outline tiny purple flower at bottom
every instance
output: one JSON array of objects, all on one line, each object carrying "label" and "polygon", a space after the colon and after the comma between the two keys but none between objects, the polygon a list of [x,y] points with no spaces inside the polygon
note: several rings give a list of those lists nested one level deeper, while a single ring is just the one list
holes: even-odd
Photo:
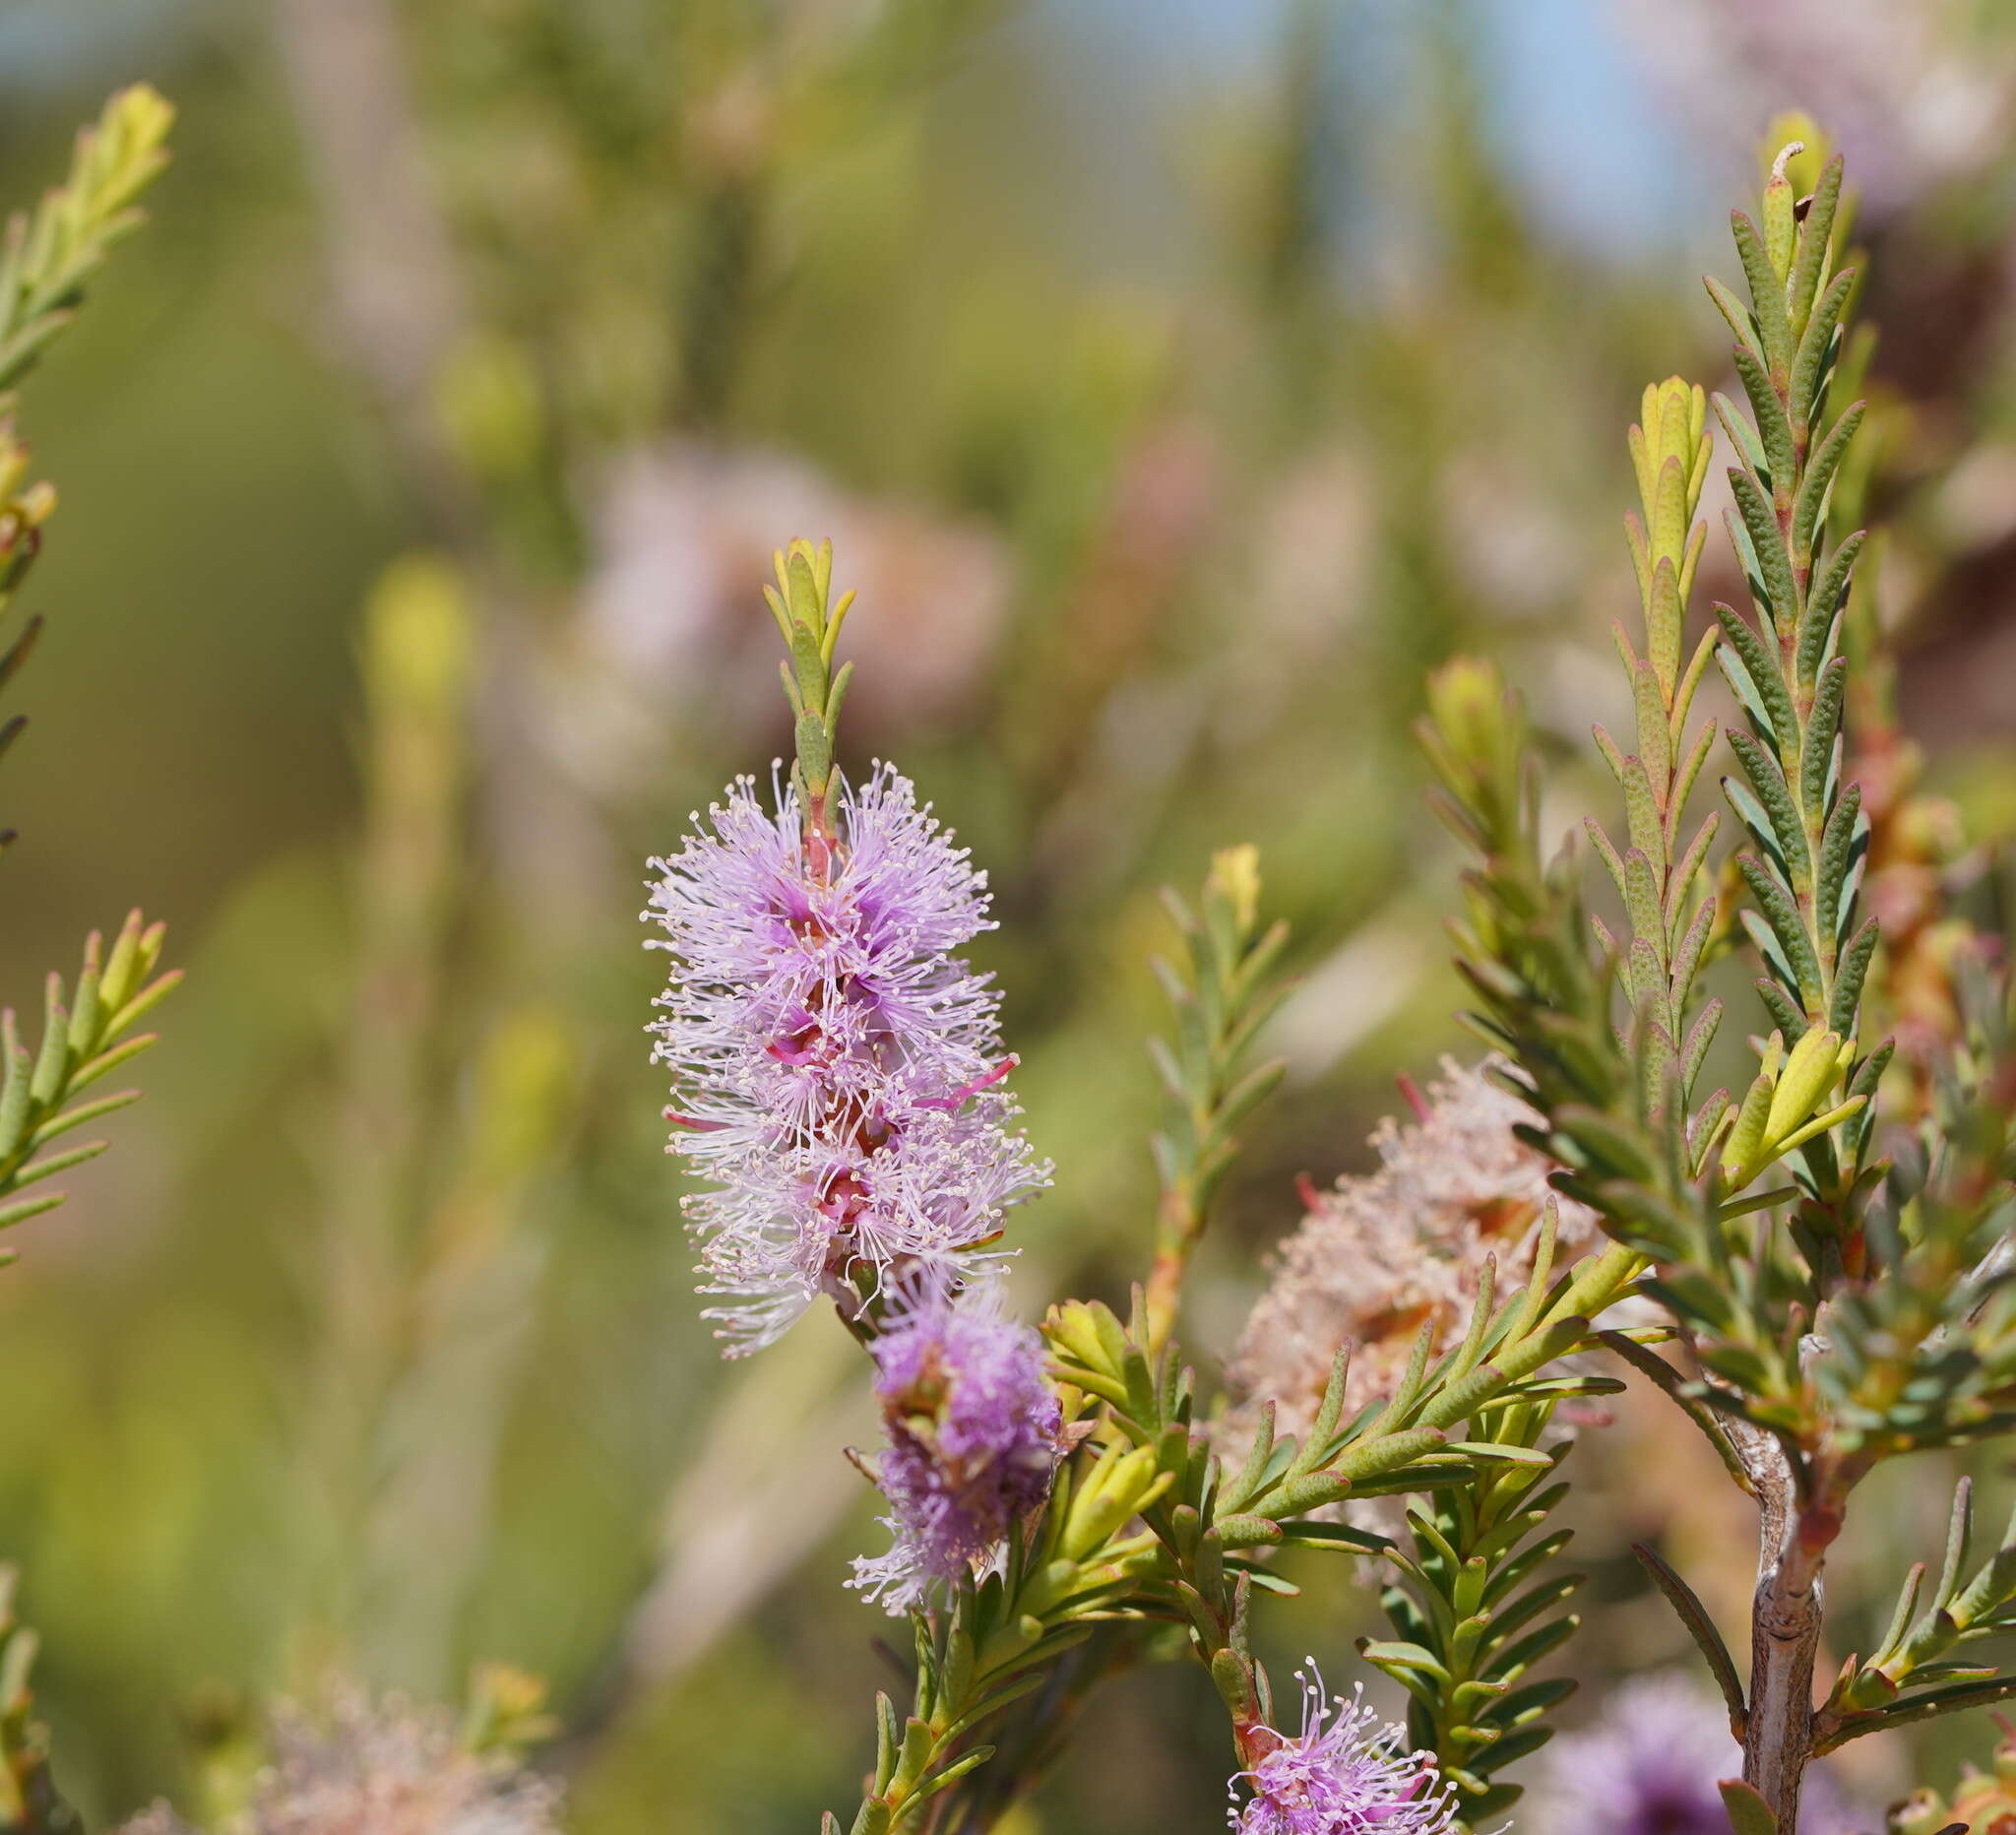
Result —
[{"label": "tiny purple flower at bottom", "polygon": [[[1554,1740],[1542,1760],[1534,1794],[1535,1823],[1555,1835],[1727,1835],[1729,1824],[1717,1781],[1739,1775],[1743,1756],[1720,1700],[1680,1673],[1655,1673],[1615,1684],[1592,1724]],[[1799,1835],[1845,1835],[1877,1819],[1858,1815],[1823,1768],[1807,1771],[1799,1818]]]},{"label": "tiny purple flower at bottom", "polygon": [[919,1276],[895,1292],[881,1331],[872,1346],[888,1439],[876,1476],[892,1509],[883,1521],[895,1543],[884,1556],[856,1559],[851,1584],[898,1615],[993,1561],[1013,1527],[1047,1498],[1061,1447],[1061,1403],[1043,1375],[1043,1346],[1037,1332],[1003,1315],[999,1281],[982,1281],[952,1297],[941,1283]]},{"label": "tiny purple flower at bottom", "polygon": [[[1235,1775],[1230,1786],[1234,1801],[1228,1821],[1240,1835],[1457,1835],[1454,1784],[1442,1780],[1431,1755],[1408,1750],[1404,1727],[1385,1723],[1362,1701],[1362,1684],[1348,1698],[1327,1696],[1320,1673],[1310,1658],[1308,1670],[1294,1673],[1302,1684],[1303,1717],[1300,1735],[1285,1737],[1250,1769]],[[1236,1801],[1241,1782],[1253,1793],[1242,1806]]]}]

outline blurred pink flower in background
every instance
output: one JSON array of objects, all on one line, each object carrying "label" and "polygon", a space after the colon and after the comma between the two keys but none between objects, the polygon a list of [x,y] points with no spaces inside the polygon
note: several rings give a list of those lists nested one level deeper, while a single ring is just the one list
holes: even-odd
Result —
[{"label": "blurred pink flower in background", "polygon": [[[968,702],[1007,614],[1014,579],[1005,545],[983,523],[935,515],[919,504],[852,495],[805,459],[768,450],[671,441],[633,453],[615,467],[604,489],[577,641],[577,687],[586,690],[569,725],[572,749],[589,760],[592,781],[622,774],[632,743],[662,737],[668,710],[706,706],[710,720],[740,725],[771,719],[777,699],[773,627],[758,593],[781,529],[831,538],[846,560],[847,580],[870,613],[849,626],[845,649],[860,665],[848,703],[851,722],[875,729],[949,720]],[[631,712],[610,726],[611,702]]]}]

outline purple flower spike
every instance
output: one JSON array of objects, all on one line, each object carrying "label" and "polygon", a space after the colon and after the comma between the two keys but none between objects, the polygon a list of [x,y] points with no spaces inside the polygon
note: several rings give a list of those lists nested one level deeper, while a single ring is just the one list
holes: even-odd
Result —
[{"label": "purple flower spike", "polygon": [[1062,1408],[1044,1377],[1042,1342],[1035,1331],[1002,1315],[999,1282],[987,1281],[951,1297],[937,1283],[910,1284],[897,1293],[884,1328],[872,1347],[888,1437],[877,1475],[892,1511],[883,1521],[896,1540],[886,1555],[857,1559],[851,1584],[898,1615],[993,1561],[1015,1523],[1048,1495],[1060,1448]]},{"label": "purple flower spike", "polygon": [[1242,1781],[1253,1794],[1242,1807],[1235,1803],[1228,1819],[1237,1835],[1455,1835],[1459,1828],[1451,1785],[1441,1779],[1431,1756],[1407,1750],[1404,1727],[1384,1724],[1362,1700],[1361,1685],[1351,1698],[1329,1696],[1312,1658],[1306,1671],[1295,1672],[1303,1693],[1303,1722],[1298,1738],[1277,1737],[1281,1742],[1233,1781],[1234,1798]]},{"label": "purple flower spike", "polygon": [[824,1291],[850,1309],[900,1269],[926,1264],[957,1280],[976,1273],[1007,1208],[1046,1183],[1047,1172],[1009,1124],[1019,1109],[1000,1082],[1013,1063],[998,1040],[994,991],[952,953],[990,926],[984,879],[893,768],[878,765],[865,785],[839,797],[831,848],[807,849],[795,793],[778,790],[773,813],[742,778],[672,858],[654,861],[653,911],[675,964],[660,1004],[655,1058],[672,1068],[676,1092],[674,1148],[714,1188],[687,1199],[688,1222],[702,1245],[703,1292],[726,1298],[708,1311],[736,1355],[772,1342]]}]

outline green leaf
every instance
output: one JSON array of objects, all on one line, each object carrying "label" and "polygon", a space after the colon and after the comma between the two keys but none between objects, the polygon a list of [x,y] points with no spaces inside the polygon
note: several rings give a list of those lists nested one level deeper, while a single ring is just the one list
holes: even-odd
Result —
[{"label": "green leaf", "polygon": [[1856,270],[1844,269],[1827,287],[1804,330],[1793,367],[1789,407],[1796,423],[1808,424],[1813,415],[1836,330],[1855,284]]},{"label": "green leaf", "polygon": [[[1684,609],[1679,580],[1670,557],[1661,555],[1653,574],[1645,603],[1649,664],[1661,692],[1661,726],[1666,728],[1668,722],[1665,703],[1677,692]],[[1670,729],[1663,743],[1670,745]],[[1641,736],[1641,750],[1646,742]]]},{"label": "green leaf", "polygon": [[1789,693],[1762,639],[1732,607],[1718,601],[1713,608],[1727,641],[1716,649],[1716,659],[1761,737],[1772,740],[1780,753],[1790,753],[1799,742],[1798,725]]},{"label": "green leaf", "polygon": [[1784,984],[1776,981],[1760,980],[1754,984],[1774,1025],[1783,1033],[1797,1034],[1807,1024],[1804,1009],[1785,990],[1796,981],[1789,969],[1782,969]]},{"label": "green leaf", "polygon": [[1842,955],[1828,1016],[1829,1027],[1845,1038],[1856,1033],[1861,993],[1868,967],[1879,938],[1879,928],[1876,918],[1872,918],[1865,921]]},{"label": "green leaf", "polygon": [[1755,476],[1745,470],[1731,469],[1728,475],[1741,520],[1768,600],[1763,610],[1773,628],[1789,629],[1800,606],[1791,560],[1771,504]]},{"label": "green leaf", "polygon": [[[1668,805],[1666,826],[1670,853],[1685,806],[1719,730],[1718,723],[1711,719],[1701,728],[1691,749],[1676,772]],[[1670,888],[1670,896],[1683,896],[1692,872],[1683,859]]]},{"label": "green leaf", "polygon": [[[1634,847],[1625,854],[1623,890],[1632,926],[1639,940],[1663,952],[1665,937],[1664,914],[1661,908],[1653,865],[1642,850]],[[1664,966],[1661,962],[1656,992],[1665,993]],[[1642,994],[1656,990],[1649,986],[1640,990]]]},{"label": "green leaf", "polygon": [[1761,347],[1761,334],[1753,316],[1727,286],[1711,276],[1703,276],[1705,288],[1741,346]]},{"label": "green leaf", "polygon": [[2016,1696],[2016,1676],[2001,1676],[1984,1682],[1957,1683],[1931,1690],[1927,1694],[1904,1698],[1884,1708],[1848,1717],[1841,1726],[1816,1740],[1815,1753],[1821,1757],[1853,1740],[1875,1732],[1887,1732],[1947,1714],[1994,1704]]},{"label": "green leaf", "polygon": [[1627,823],[1631,846],[1649,856],[1664,858],[1663,820],[1656,792],[1644,762],[1636,753],[1625,756],[1622,782],[1625,796]]},{"label": "green leaf", "polygon": [[65,1201],[65,1193],[50,1193],[39,1196],[0,1204],[0,1230],[4,1230],[60,1206]]},{"label": "green leaf", "polygon": [[[1800,794],[1808,819],[1817,821],[1825,804],[1827,786],[1834,767],[1836,739],[1840,729],[1849,664],[1846,657],[1836,657],[1820,673],[1800,757]],[[1831,901],[1824,901],[1821,909],[1831,909]]]},{"label": "green leaf", "polygon": [[1791,424],[1760,360],[1754,353],[1739,348],[1733,354],[1734,363],[1748,399],[1765,461],[1764,471],[1773,493],[1788,489],[1797,475]]},{"label": "green leaf", "polygon": [[1860,788],[1851,783],[1829,817],[1822,838],[1816,891],[1816,909],[1824,915],[1839,911],[1860,824]]},{"label": "green leaf", "polygon": [[1822,515],[1827,491],[1853,438],[1864,418],[1866,403],[1857,402],[1845,411],[1812,459],[1795,504],[1791,545],[1795,556],[1807,557],[1812,553],[1815,532]]},{"label": "green leaf", "polygon": [[1748,1713],[1735,1663],[1706,1608],[1686,1581],[1651,1546],[1634,1542],[1632,1551],[1664,1595],[1697,1646],[1723,1697],[1733,1727],[1741,1728]]},{"label": "green leaf", "polygon": [[1801,228],[1798,248],[1788,289],[1789,314],[1794,332],[1803,334],[1824,275],[1829,253],[1829,243],[1841,190],[1844,162],[1839,153],[1828,161],[1815,188]]},{"label": "green leaf", "polygon": [[1800,616],[1796,639],[1796,666],[1800,684],[1812,683],[1828,651],[1853,569],[1864,541],[1864,532],[1858,531],[1842,542],[1811,592]]},{"label": "green leaf", "polygon": [[1790,982],[1807,1002],[1818,1002],[1822,981],[1811,943],[1791,894],[1755,856],[1745,854],[1736,855],[1737,869],[1748,887],[1761,917],[1784,953],[1784,967],[1791,971]]},{"label": "green leaf", "polygon": [[1797,890],[1808,871],[1805,837],[1790,789],[1778,762],[1747,733],[1732,730],[1727,738],[1762,803],[1762,808],[1740,794],[1740,787],[1726,778],[1723,785],[1733,808],[1761,845],[1775,854],[1794,890]]},{"label": "green leaf", "polygon": [[1718,1787],[1733,1835],[1779,1835],[1776,1816],[1762,1796],[1751,1786],[1739,1780],[1728,1779],[1719,1782]]},{"label": "green leaf", "polygon": [[[1672,767],[1668,712],[1659,672],[1649,661],[1640,660],[1633,673],[1638,744],[1638,754],[1653,784],[1663,786],[1670,779]],[[1663,560],[1662,571],[1670,574],[1670,570]],[[1675,652],[1677,647],[1677,628],[1675,623]]]},{"label": "green leaf", "polygon": [[1761,340],[1761,353],[1773,377],[1782,385],[1789,374],[1792,355],[1791,330],[1786,308],[1784,285],[1775,273],[1763,240],[1752,221],[1742,211],[1733,211],[1730,221],[1750,294],[1751,314]]},{"label": "green leaf", "polygon": [[[1600,859],[1605,866],[1621,897],[1626,895],[1625,867],[1613,844],[1594,816],[1586,816],[1584,820],[1585,829]],[[1643,853],[1634,849],[1641,858]]]}]

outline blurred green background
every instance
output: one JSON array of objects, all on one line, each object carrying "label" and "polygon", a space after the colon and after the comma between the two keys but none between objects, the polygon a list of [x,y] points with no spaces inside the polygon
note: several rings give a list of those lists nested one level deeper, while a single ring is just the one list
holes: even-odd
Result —
[{"label": "blurred green background", "polygon": [[[1438,927],[1454,875],[1406,734],[1424,667],[1466,643],[1504,655],[1563,752],[1561,824],[1605,794],[1574,746],[1619,704],[1606,626],[1633,603],[1619,518],[1632,493],[1622,435],[1646,380],[1671,372],[1728,387],[1726,342],[1697,285],[1778,110],[1811,109],[1846,146],[1873,259],[1883,610],[1898,634],[1903,710],[1982,840],[2015,823],[2016,42],[1992,6],[1722,0],[15,0],[0,9],[0,174],[18,202],[56,178],[71,129],[119,82],[153,80],[181,106],[176,163],[23,412],[63,507],[32,593],[50,632],[24,685],[34,726],[10,760],[0,990],[17,1001],[134,901],[171,922],[170,959],[191,969],[116,1141],[0,1287],[0,1551],[22,1560],[64,1783],[95,1820],[166,1790],[192,1803],[249,1701],[336,1664],[439,1698],[487,1657],[550,1677],[579,1828],[596,1832],[807,1828],[866,1763],[880,1621],[838,1588],[873,1509],[835,1448],[873,1431],[850,1345],[822,1318],[750,1366],[722,1366],[697,1317],[643,1029],[658,968],[638,945],[644,863],[735,770],[760,770],[788,740],[757,587],[785,538],[831,535],[855,612],[852,756],[897,756],[992,871],[1017,1080],[1057,1188],[1018,1221],[1021,1296],[1120,1291],[1145,1265],[1160,882],[1194,883],[1214,847],[1253,839],[1305,980],[1276,1029],[1292,1080],[1262,1120],[1192,1292],[1190,1333],[1203,1361],[1227,1350],[1311,1177],[1361,1167],[1395,1076],[1460,1047]],[[1578,1458],[1604,1631],[1581,1646],[1590,1675],[1681,1661],[1681,1639],[1620,1550],[1661,1534],[1723,1605],[1745,1596],[1747,1528],[1635,1403]],[[1219,1711],[1197,1677],[1131,1677],[1093,1712],[1097,1741],[1025,1813],[1055,1830],[1216,1826],[1225,1775]],[[1878,1580],[1935,1538],[1936,1489],[1900,1473],[1863,1506],[1858,1540]],[[1343,1657],[1371,1608],[1346,1571],[1317,1568],[1292,1643]],[[1839,1634],[1866,1617],[1847,1566]],[[1905,1781],[1871,1753],[1870,1802]]]}]

